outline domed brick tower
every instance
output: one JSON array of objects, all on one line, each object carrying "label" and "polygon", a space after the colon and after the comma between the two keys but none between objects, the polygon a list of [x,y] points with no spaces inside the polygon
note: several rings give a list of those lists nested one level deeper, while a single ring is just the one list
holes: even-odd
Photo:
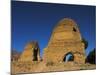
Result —
[{"label": "domed brick tower", "polygon": [[57,63],[66,61],[65,60],[65,56],[68,54],[72,54],[73,56],[73,60],[72,62],[84,64],[82,63],[85,63],[85,54],[84,43],[82,43],[82,40],[80,32],[76,23],[74,20],[67,18],[65,18],[63,19],[62,20],[58,22],[53,31],[50,39],[48,44],[46,48],[44,48],[43,60],[46,62],[52,62]]}]

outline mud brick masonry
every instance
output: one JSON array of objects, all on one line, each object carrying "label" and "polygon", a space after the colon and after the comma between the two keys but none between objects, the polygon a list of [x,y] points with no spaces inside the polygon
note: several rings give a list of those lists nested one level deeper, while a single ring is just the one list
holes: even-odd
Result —
[{"label": "mud brick masonry", "polygon": [[57,23],[57,24],[52,32],[52,33],[51,37],[47,46],[44,50],[43,60],[46,61],[50,61],[56,63],[60,62],[64,62],[64,59],[67,54],[71,53],[74,57],[73,62],[81,64],[79,63],[85,63],[85,54],[84,43],[82,43],[82,38],[79,30],[77,25],[74,20],[67,18],[62,19],[60,22]]},{"label": "mud brick masonry", "polygon": [[[12,60],[11,66],[12,68],[11,73],[14,74],[26,73],[43,72],[59,71],[63,71],[76,70],[91,69],[95,69],[96,67],[96,65],[94,65],[86,63],[85,62],[86,55],[85,54],[85,46],[83,42],[82,41],[81,33],[80,33],[77,23],[73,20],[69,18],[64,18],[58,22],[55,26],[51,34],[51,35],[50,39],[48,43],[43,50],[43,55],[41,60],[40,54],[40,50],[39,45],[37,41],[31,41],[27,43],[21,55],[16,58],[18,59],[14,60],[15,56],[14,57]],[[66,55],[67,57],[70,53],[72,56],[71,60],[66,62]]]},{"label": "mud brick masonry", "polygon": [[[59,21],[55,27],[52,32],[51,37],[47,46],[46,47],[45,49],[44,47],[43,60],[45,62],[47,62],[60,63],[65,61],[65,56],[68,54],[72,54],[73,56],[73,62],[78,63],[80,64],[85,63],[85,54],[84,43],[82,43],[82,38],[80,32],[76,23],[72,19],[66,18],[64,18],[60,21]],[[42,60],[40,58],[40,51],[38,43],[35,41],[31,41],[33,42],[29,42],[26,46],[23,52],[18,61],[38,61]]]}]

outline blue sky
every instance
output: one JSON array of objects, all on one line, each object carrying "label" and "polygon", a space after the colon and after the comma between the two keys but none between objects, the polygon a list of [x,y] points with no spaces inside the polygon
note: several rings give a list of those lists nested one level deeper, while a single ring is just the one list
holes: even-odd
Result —
[{"label": "blue sky", "polygon": [[95,21],[96,17],[95,12],[95,6],[77,5],[59,4],[41,3],[34,2],[12,1],[12,11],[11,15],[12,19],[12,38],[11,40],[12,44],[12,48],[17,50],[21,52],[23,51],[25,46],[27,43],[28,42],[32,40],[37,40],[39,42],[41,57],[43,53],[43,50],[47,45],[51,35],[51,33],[54,27],[57,23],[58,22],[62,19],[66,17],[69,18],[73,18],[71,19],[75,20],[79,27],[81,34],[81,36],[85,38],[88,42],[88,48],[86,50],[86,54],[88,54],[92,49],[96,47],[96,25]]}]

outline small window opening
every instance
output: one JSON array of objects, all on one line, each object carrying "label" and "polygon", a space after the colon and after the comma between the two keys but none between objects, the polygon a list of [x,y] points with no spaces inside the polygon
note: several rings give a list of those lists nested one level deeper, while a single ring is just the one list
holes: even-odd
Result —
[{"label": "small window opening", "polygon": [[74,27],[73,30],[75,33],[77,31]]}]

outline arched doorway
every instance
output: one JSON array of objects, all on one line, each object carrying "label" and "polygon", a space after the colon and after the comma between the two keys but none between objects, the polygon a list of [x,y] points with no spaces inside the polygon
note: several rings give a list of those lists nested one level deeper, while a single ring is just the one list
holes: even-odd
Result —
[{"label": "arched doorway", "polygon": [[34,48],[33,53],[33,61],[37,61],[38,59],[37,54],[38,56],[38,48]]},{"label": "arched doorway", "polygon": [[74,61],[74,55],[70,52],[66,54],[65,55],[63,59],[63,63],[64,62]]}]

